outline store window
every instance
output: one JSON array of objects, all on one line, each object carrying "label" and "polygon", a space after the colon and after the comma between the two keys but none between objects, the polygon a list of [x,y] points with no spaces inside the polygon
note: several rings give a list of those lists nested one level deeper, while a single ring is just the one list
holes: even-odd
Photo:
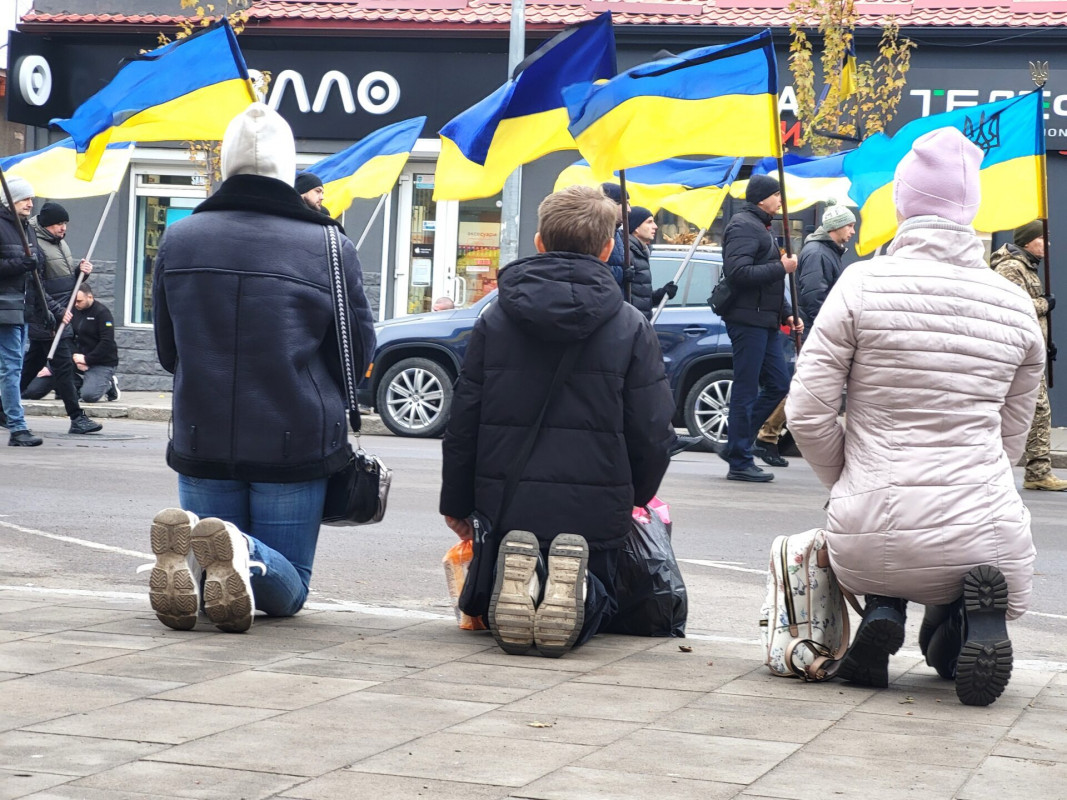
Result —
[{"label": "store window", "polygon": [[467,306],[479,300],[497,287],[497,275],[500,264],[500,234],[501,224],[500,195],[480,200],[466,201],[459,204],[456,262],[456,273],[455,301],[457,306]]},{"label": "store window", "polygon": [[411,314],[427,312],[431,310],[433,286],[434,247],[437,228],[437,203],[433,200],[434,178],[433,173],[416,173],[414,177],[412,189],[411,224],[411,267],[408,291],[407,312]]},{"label": "store window", "polygon": [[168,226],[191,213],[206,195],[202,176],[193,173],[172,175],[156,173],[137,173],[135,187],[135,206],[133,220],[133,261],[129,273],[127,299],[127,319],[130,324],[152,324],[152,303],[153,275],[160,242]]}]

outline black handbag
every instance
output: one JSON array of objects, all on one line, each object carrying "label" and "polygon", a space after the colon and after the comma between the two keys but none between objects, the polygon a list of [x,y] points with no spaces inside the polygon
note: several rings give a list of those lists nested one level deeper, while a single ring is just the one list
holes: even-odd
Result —
[{"label": "black handbag", "polygon": [[710,296],[707,301],[712,310],[720,316],[730,310],[733,306],[736,299],[731,290],[730,285],[726,277],[725,271],[723,271]]},{"label": "black handbag", "polygon": [[477,511],[470,517],[474,532],[472,558],[457,605],[462,612],[472,617],[482,617],[488,614],[499,547],[503,535],[497,528],[513,498],[540,431],[548,406],[572,370],[584,345],[584,341],[570,345],[563,354],[554,374],[553,379],[537,419],[529,432],[506,480],[500,506],[495,517],[491,520]]},{"label": "black handbag", "polygon": [[322,517],[323,525],[348,526],[379,522],[384,517],[391,480],[391,472],[378,457],[366,453],[359,445],[359,433],[361,425],[356,389],[357,382],[355,372],[348,309],[347,287],[342,266],[340,237],[335,226],[329,224],[326,228],[327,247],[335,321],[349,421],[357,437],[357,449],[348,448],[350,457],[344,468],[329,477]]}]

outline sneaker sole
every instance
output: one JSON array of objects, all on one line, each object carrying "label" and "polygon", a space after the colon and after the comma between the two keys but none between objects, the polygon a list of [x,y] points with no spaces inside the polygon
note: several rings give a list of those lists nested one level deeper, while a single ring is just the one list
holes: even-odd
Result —
[{"label": "sneaker sole", "polygon": [[958,661],[955,687],[957,695],[963,704],[981,706],[991,705],[1002,693],[1010,680],[1013,662],[1013,652],[1006,625],[1006,613],[1008,606],[1008,585],[1002,573],[994,566],[984,565],[972,569],[964,580],[964,603],[966,626],[966,639],[962,647]]},{"label": "sneaker sole", "polygon": [[529,592],[530,582],[535,572],[539,551],[539,542],[533,533],[525,531],[510,531],[501,545],[489,610],[489,629],[500,648],[511,655],[523,655],[533,646],[535,609],[534,601]]},{"label": "sneaker sole", "polygon": [[872,619],[860,625],[853,643],[845,654],[836,672],[837,677],[854,684],[876,688],[888,688],[888,664],[890,655],[895,654],[903,644],[905,635],[904,625],[896,619],[881,617]]},{"label": "sneaker sole", "polygon": [[204,571],[204,612],[218,628],[226,632],[245,632],[252,626],[254,608],[250,583],[234,567],[234,554],[231,539],[224,522],[217,519],[207,519],[200,522],[193,530],[191,538],[191,547],[198,562]]},{"label": "sneaker sole", "polygon": [[195,627],[199,605],[199,599],[194,579],[186,560],[190,550],[190,538],[192,527],[188,514],[181,509],[164,509],[155,516],[151,528],[151,546],[157,560],[149,578],[151,606],[160,622],[175,630],[190,630]]},{"label": "sneaker sole", "polygon": [[584,621],[584,600],[580,584],[584,579],[588,564],[588,545],[583,537],[571,534],[560,534],[553,540],[548,557],[548,575],[544,596],[536,611],[534,623],[534,642],[539,652],[544,656],[557,658],[570,651],[579,635]]}]

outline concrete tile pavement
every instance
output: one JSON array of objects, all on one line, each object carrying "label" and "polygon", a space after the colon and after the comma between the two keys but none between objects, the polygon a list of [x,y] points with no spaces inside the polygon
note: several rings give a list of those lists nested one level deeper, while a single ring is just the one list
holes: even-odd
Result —
[{"label": "concrete tile pavement", "polygon": [[1067,673],[1018,668],[1006,693],[990,708],[964,707],[946,683],[912,655],[893,659],[893,685],[883,692],[837,684],[810,685],[771,676],[763,666],[758,645],[712,637],[671,640],[604,636],[559,660],[503,655],[487,633],[460,632],[452,619],[409,618],[316,608],[284,621],[258,618],[249,634],[222,634],[203,619],[193,632],[175,632],[160,626],[139,594],[105,595],[0,587],[0,799],[68,800],[175,798],[284,798],[288,800],[350,800],[354,798],[522,798],[536,800],[783,798],[822,800],[827,796],[974,800],[1060,798],[1067,775]]}]

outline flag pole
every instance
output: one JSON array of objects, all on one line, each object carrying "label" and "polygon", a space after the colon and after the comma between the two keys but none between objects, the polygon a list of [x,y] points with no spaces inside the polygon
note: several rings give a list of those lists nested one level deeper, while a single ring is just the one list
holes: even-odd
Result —
[{"label": "flag pole", "polygon": [[[701,228],[675,275],[672,279],[673,283],[677,284],[690,262],[708,229],[706,226]],[[650,322],[653,326],[670,298],[665,293],[651,316]]]},{"label": "flag pole", "polygon": [[[83,260],[90,262],[104,224],[117,192],[111,192],[109,196],[97,226],[86,255]],[[67,302],[63,319],[70,313],[75,302],[77,294],[85,278],[85,273],[78,269],[78,274],[75,285]],[[61,337],[66,327],[66,323],[61,319],[46,359],[49,363],[53,359]]]},{"label": "flag pole", "polygon": [[624,297],[627,303],[632,303],[632,283],[633,279],[631,255],[629,243],[628,217],[629,207],[626,186],[625,169],[619,169],[620,188],[621,219],[623,230],[623,252],[624,260],[622,285]]},{"label": "flag pole", "polygon": [[[15,226],[19,235],[25,256],[29,257],[33,256],[25,230],[14,208],[14,202],[4,172],[0,168],[0,186],[6,199],[7,204],[15,218]],[[48,303],[48,299],[43,287],[38,270],[36,268],[32,271],[35,288],[41,302],[46,318],[51,319]],[[48,326],[50,330],[54,325],[54,320]]]},{"label": "flag pole", "polygon": [[384,205],[388,195],[387,193],[381,195],[378,203],[366,225],[364,230],[359,239],[356,245],[357,252],[359,250],[369,233],[370,229]]},{"label": "flag pole", "polygon": [[[1046,297],[1050,292],[1051,286],[1048,205],[1046,148],[1046,135],[1043,117],[1038,116],[1041,129],[1042,147],[1041,169],[1039,179],[1043,214],[1042,223],[1044,246],[1044,290]],[[1048,62],[1030,62],[1031,77],[1037,87],[1036,91],[1041,91],[1046,83],[1049,75]],[[1048,352],[1054,352],[1052,320],[1052,310],[1046,311],[1046,347]],[[1053,388],[1053,360],[1047,357],[1047,388]]]},{"label": "flag pole", "polygon": [[[770,101],[775,104],[774,118],[776,123],[775,130],[777,154],[777,166],[782,204],[781,208],[784,236],[784,248],[787,256],[793,256],[787,199],[781,124],[777,108],[777,96],[772,94]],[[789,288],[794,324],[792,331],[796,352],[799,356],[802,344],[802,337],[796,326],[799,319],[799,302],[796,281],[796,270],[786,276]]]}]

